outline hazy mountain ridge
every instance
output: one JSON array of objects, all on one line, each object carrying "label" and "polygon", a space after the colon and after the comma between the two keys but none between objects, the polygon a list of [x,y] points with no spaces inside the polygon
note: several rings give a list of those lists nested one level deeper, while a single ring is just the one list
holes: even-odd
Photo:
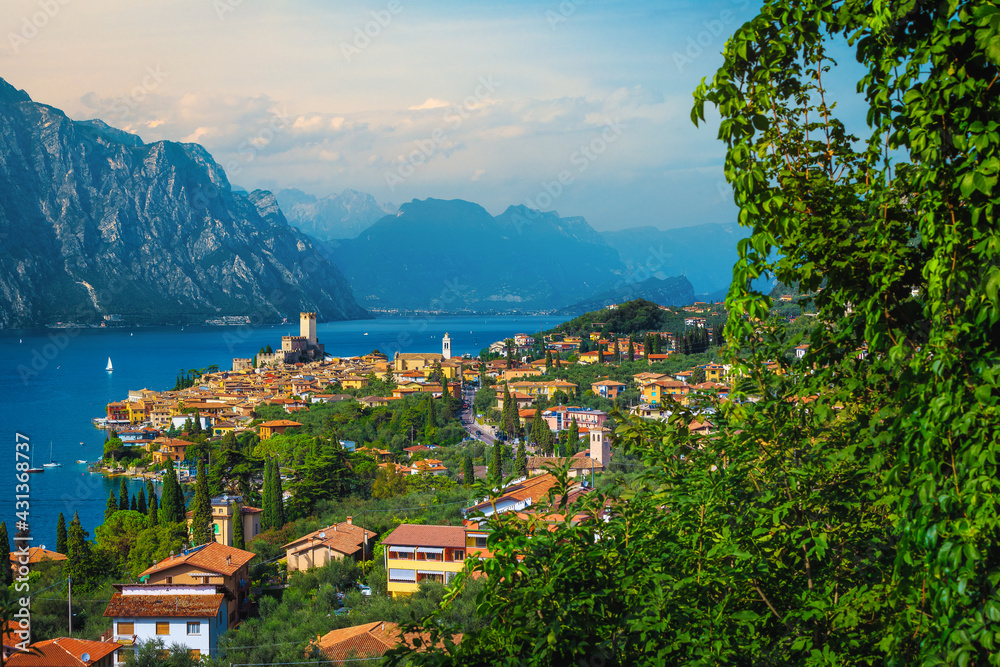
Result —
[{"label": "hazy mountain ridge", "polygon": [[31,101],[29,95],[0,80],[0,232],[0,327],[27,326],[62,321],[100,321],[105,314],[119,313],[134,321],[170,323],[221,315],[251,314],[270,319],[302,309],[316,311],[322,320],[367,317],[367,313],[357,305],[342,274],[318,253],[309,238],[289,227],[269,192],[234,193],[222,169],[202,146],[163,141],[145,145],[140,138],[96,121],[73,121],[58,109]]},{"label": "hazy mountain ridge", "polygon": [[618,252],[633,280],[638,282],[650,277],[665,278],[669,276],[684,275],[689,279],[697,294],[709,294],[728,289],[738,257],[737,247],[738,241],[748,236],[749,232],[735,223],[709,224],[663,230],[650,226],[602,232],[603,239]]},{"label": "hazy mountain ridge", "polygon": [[350,278],[360,303],[373,308],[472,310],[492,311],[510,309],[526,311],[553,309],[581,300],[624,273],[624,268],[615,250],[608,246],[583,218],[561,218],[555,213],[541,213],[513,206],[494,218],[480,205],[461,200],[425,199],[403,204],[396,215],[385,216],[355,239],[328,244],[329,254]]},{"label": "hazy mountain ridge", "polygon": [[398,209],[390,203],[379,204],[372,195],[347,188],[340,193],[322,198],[318,198],[295,188],[277,190],[275,195],[290,224],[306,234],[323,241],[355,238],[387,214],[395,214]]}]

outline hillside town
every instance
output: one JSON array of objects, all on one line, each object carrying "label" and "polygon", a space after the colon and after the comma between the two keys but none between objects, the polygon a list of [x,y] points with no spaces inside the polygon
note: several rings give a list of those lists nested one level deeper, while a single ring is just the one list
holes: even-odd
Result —
[{"label": "hillside town", "polygon": [[[492,344],[477,357],[452,354],[450,337],[444,332],[440,351],[335,357],[317,339],[315,313],[300,314],[300,336],[284,336],[275,350],[264,348],[253,358],[233,358],[231,369],[190,370],[169,390],[138,389],[110,404],[93,425],[108,432],[104,456],[91,470],[123,478],[120,495],[109,498],[105,526],[134,522],[109,599],[92,636],[27,637],[42,655],[91,655],[91,664],[123,665],[149,644],[162,654],[181,651],[195,661],[224,660],[228,638],[250,619],[265,614],[263,601],[313,571],[349,567],[351,581],[340,581],[329,609],[332,627],[300,649],[330,659],[356,652],[373,658],[412,639],[389,617],[349,625],[378,595],[404,606],[427,586],[448,586],[469,564],[492,558],[491,536],[500,517],[584,526],[615,510],[607,505],[594,514],[584,510],[585,499],[610,479],[633,478],[644,466],[616,446],[614,428],[625,417],[664,421],[677,409],[693,416],[687,424],[692,434],[710,434],[714,427],[710,401],[728,397],[729,367],[714,360],[725,311],[719,303],[667,309],[643,301],[622,305],[632,321],[642,309],[673,318],[680,328],[618,334],[592,317],[543,334],[519,334]],[[418,498],[452,506],[440,523],[423,511],[386,520],[385,509],[369,505]],[[82,554],[69,543],[56,549],[32,552],[31,566],[80,570]],[[316,523],[332,500],[354,503],[356,514],[326,513],[323,523]],[[138,495],[126,491],[126,477],[146,482]],[[35,664],[11,650],[8,665]],[[106,547],[102,525],[91,555]],[[21,643],[11,625],[10,646]],[[619,307],[602,311],[611,321]]]}]

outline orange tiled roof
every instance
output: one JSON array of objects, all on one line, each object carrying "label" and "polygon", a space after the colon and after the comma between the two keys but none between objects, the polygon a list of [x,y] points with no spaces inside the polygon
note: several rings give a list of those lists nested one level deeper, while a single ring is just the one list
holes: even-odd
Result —
[{"label": "orange tiled roof", "polygon": [[203,594],[147,595],[141,594],[123,595],[116,591],[104,613],[104,617],[215,617],[226,598],[225,593]]},{"label": "orange tiled roof", "polygon": [[465,544],[465,530],[459,526],[446,526],[402,524],[382,540],[382,544],[389,546],[421,546],[463,548]]},{"label": "orange tiled roof", "polygon": [[[37,653],[14,652],[7,660],[5,664],[9,667],[82,667],[98,661],[121,648],[121,644],[110,642],[102,642],[72,638],[61,637],[55,639],[37,642],[30,645]],[[89,661],[84,663],[81,657],[84,653],[89,654]]]},{"label": "orange tiled roof", "polygon": [[[34,564],[45,561],[66,561],[68,557],[55,551],[48,550],[41,547],[29,547],[28,552],[28,564]],[[10,557],[11,563],[24,564],[20,562],[20,555],[16,552],[11,552]]]},{"label": "orange tiled roof", "polygon": [[[333,661],[341,661],[350,658],[361,658],[380,657],[400,643],[414,646],[413,638],[417,637],[421,638],[420,646],[423,650],[429,643],[429,633],[411,633],[404,635],[396,623],[375,621],[371,623],[334,630],[319,638],[315,643],[323,654]],[[457,642],[461,640],[461,635],[456,635],[453,639]]]},{"label": "orange tiled roof", "polygon": [[188,565],[196,568],[230,576],[256,556],[254,553],[214,542],[210,542],[200,548],[196,547],[180,554],[164,559],[141,573],[140,577],[149,575],[182,565]]}]

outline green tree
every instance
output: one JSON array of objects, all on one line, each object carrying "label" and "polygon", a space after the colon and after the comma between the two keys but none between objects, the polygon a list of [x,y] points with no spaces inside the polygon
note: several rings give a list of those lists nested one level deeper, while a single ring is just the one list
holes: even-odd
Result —
[{"label": "green tree", "polygon": [[526,451],[523,442],[518,443],[516,453],[514,465],[514,473],[516,477],[527,477],[528,472]]},{"label": "green tree", "polygon": [[113,490],[111,490],[106,505],[105,516],[105,520],[108,520],[115,512],[119,511],[119,503],[117,499]]},{"label": "green tree", "polygon": [[276,508],[273,497],[273,488],[272,479],[274,467],[270,456],[265,462],[262,490],[262,501],[261,530],[267,530],[277,527]]},{"label": "green tree", "polygon": [[117,512],[109,519],[95,528],[95,535],[96,543],[102,554],[106,554],[117,560],[118,565],[123,569],[127,569],[131,550],[137,541],[139,534],[149,526],[149,520],[147,516],[136,511],[127,510]]},{"label": "green tree", "polygon": [[60,512],[57,519],[56,536],[56,552],[65,555],[67,550],[68,535],[65,520],[63,514]]},{"label": "green tree", "polygon": [[160,498],[159,517],[158,523],[177,523],[185,520],[185,508],[183,495],[172,460],[168,458],[166,462],[167,466],[163,475],[163,490]]},{"label": "green tree", "polygon": [[120,480],[118,499],[118,509],[125,511],[130,509],[130,503],[129,494],[126,477],[123,476]]},{"label": "green tree", "polygon": [[629,362],[633,362],[635,360],[634,339],[634,334],[630,334],[628,346],[627,351],[627,357]]},{"label": "green tree", "polygon": [[471,486],[473,483],[475,478],[474,471],[474,466],[472,456],[469,451],[466,451],[463,456],[463,482],[465,486]]},{"label": "green tree", "polygon": [[146,514],[148,510],[146,499],[146,493],[144,488],[140,488],[140,489],[136,497],[136,505],[135,510],[142,514]]},{"label": "green tree", "polygon": [[236,504],[236,511],[234,514],[233,535],[233,546],[238,549],[246,549],[246,543],[243,516],[242,511],[244,507],[240,504]]},{"label": "green tree", "polygon": [[372,497],[383,499],[405,494],[408,486],[408,481],[405,475],[397,472],[395,464],[391,463],[379,469],[372,490]]},{"label": "green tree", "polygon": [[159,512],[157,496],[153,493],[150,493],[147,514],[149,521],[149,526],[154,527],[158,524],[159,518]]},{"label": "green tree", "polygon": [[91,548],[87,533],[83,528],[77,512],[69,525],[67,540],[67,559],[64,569],[65,574],[72,577],[76,585],[85,588],[91,583],[91,579],[94,572],[94,564],[92,558]]},{"label": "green tree", "polygon": [[545,365],[546,371],[545,369],[546,374],[551,374],[553,367],[553,359],[551,350],[547,350],[545,356]]},{"label": "green tree", "polygon": [[205,544],[214,540],[211,498],[208,488],[208,479],[204,460],[200,459],[198,463],[194,497],[192,501],[192,517],[190,529],[192,537],[192,543],[196,545]]},{"label": "green tree", "polygon": [[[0,563],[5,564],[10,563],[10,542],[5,521],[0,521]],[[13,583],[13,575],[11,567],[0,567],[0,590],[4,590]]]},{"label": "green tree", "polygon": [[503,478],[502,446],[500,441],[495,440],[493,444],[490,463],[488,467],[488,475],[490,483],[494,485],[498,484]]},{"label": "green tree", "polygon": [[571,422],[567,439],[567,454],[563,455],[573,455],[579,450],[579,427],[574,416]]}]

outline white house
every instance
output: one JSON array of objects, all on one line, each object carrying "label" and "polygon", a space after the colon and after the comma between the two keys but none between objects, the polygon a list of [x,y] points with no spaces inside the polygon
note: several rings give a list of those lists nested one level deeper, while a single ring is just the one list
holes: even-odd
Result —
[{"label": "white house", "polygon": [[103,615],[113,619],[113,640],[123,646],[118,652],[116,665],[122,665],[136,644],[161,639],[167,649],[175,644],[187,647],[193,657],[216,656],[219,638],[228,628],[228,600],[234,596],[225,586],[214,584],[181,585],[115,584],[116,591]]}]

